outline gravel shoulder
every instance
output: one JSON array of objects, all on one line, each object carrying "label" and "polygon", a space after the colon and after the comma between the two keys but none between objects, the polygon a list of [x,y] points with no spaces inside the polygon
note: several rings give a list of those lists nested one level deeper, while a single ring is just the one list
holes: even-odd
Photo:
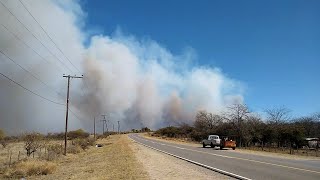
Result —
[{"label": "gravel shoulder", "polygon": [[195,179],[201,180],[218,179],[232,179],[229,177],[221,174],[204,168],[198,166],[176,158],[162,153],[146,147],[137,143],[133,141],[129,144],[135,153],[137,160],[142,164],[144,169],[148,174],[149,178],[153,180],[172,179],[178,180]]}]

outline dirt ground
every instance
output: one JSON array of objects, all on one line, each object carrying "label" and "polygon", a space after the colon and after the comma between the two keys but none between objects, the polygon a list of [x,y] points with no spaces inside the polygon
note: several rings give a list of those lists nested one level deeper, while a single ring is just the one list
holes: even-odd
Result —
[{"label": "dirt ground", "polygon": [[231,178],[218,173],[198,166],[176,158],[162,153],[151,149],[134,142],[129,144],[135,152],[135,154],[139,162],[141,163],[148,174],[150,179],[155,180],[169,179],[182,180],[195,179],[199,180],[220,179],[231,179]]}]

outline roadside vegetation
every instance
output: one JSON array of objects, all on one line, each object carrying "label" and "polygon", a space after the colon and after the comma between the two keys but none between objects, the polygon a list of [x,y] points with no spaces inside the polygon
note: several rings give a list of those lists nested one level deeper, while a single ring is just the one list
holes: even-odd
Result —
[{"label": "roadside vegetation", "polygon": [[31,132],[16,136],[6,136],[4,132],[0,130],[0,142],[6,142],[6,146],[1,146],[0,151],[0,179],[19,179],[23,178],[28,179],[149,179],[147,173],[141,168],[142,166],[135,157],[135,153],[130,146],[131,141],[124,135],[113,132],[106,132],[102,135],[98,135],[96,140],[88,133],[81,129],[68,132],[68,137],[67,156],[63,156],[64,148],[64,133],[49,133],[45,135],[35,132]]},{"label": "roadside vegetation", "polygon": [[[45,135],[35,132],[25,133],[21,135],[17,136],[6,136],[3,131],[0,131],[0,141],[2,146],[0,149],[0,178],[21,178],[30,176],[45,175],[53,173],[55,170],[57,165],[57,161],[63,159],[63,152],[64,144],[63,146],[64,133],[49,133]],[[80,153],[86,150],[91,146],[95,146],[95,140],[91,137],[89,137],[89,134],[81,129],[74,131],[70,131],[68,134],[68,140],[67,153],[75,154]]]},{"label": "roadside vegetation", "polygon": [[283,107],[270,109],[265,110],[266,117],[259,116],[257,113],[251,113],[246,105],[242,104],[235,104],[227,108],[227,111],[217,114],[204,111],[199,111],[196,116],[194,124],[190,125],[186,124],[182,124],[163,128],[156,131],[152,136],[159,136],[184,139],[198,142],[206,138],[210,134],[216,134],[222,136],[232,136],[236,139],[238,147],[250,149],[295,154],[310,155],[319,156],[319,141],[307,142],[306,138],[320,138],[320,113],[316,113],[305,117],[292,117],[290,110]]}]

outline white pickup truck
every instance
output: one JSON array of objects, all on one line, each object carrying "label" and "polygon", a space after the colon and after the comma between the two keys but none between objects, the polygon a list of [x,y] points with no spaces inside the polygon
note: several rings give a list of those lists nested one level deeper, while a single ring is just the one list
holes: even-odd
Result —
[{"label": "white pickup truck", "polygon": [[221,140],[218,135],[210,135],[209,134],[208,139],[205,139],[200,142],[203,144],[203,148],[204,148],[208,145],[209,145],[214,148],[215,147],[217,146],[220,147],[220,144]]}]

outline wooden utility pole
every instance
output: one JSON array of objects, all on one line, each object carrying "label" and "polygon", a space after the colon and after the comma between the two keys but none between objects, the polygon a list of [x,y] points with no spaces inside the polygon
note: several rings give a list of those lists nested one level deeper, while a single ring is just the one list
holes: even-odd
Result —
[{"label": "wooden utility pole", "polygon": [[103,123],[103,134],[104,136],[105,128],[104,130],[107,119],[106,121],[106,115],[101,115],[103,118],[103,120],[101,120]]},{"label": "wooden utility pole", "polygon": [[69,95],[70,83],[70,79],[73,78],[83,78],[83,74],[82,76],[74,76],[68,75],[64,75],[62,76],[68,79],[67,94],[66,110],[66,114],[65,129],[65,140],[64,155],[66,155],[67,149],[67,140],[68,124],[68,118],[69,102]]},{"label": "wooden utility pole", "polygon": [[95,117],[94,118],[94,138],[96,141],[96,134],[95,123],[96,125]]},{"label": "wooden utility pole", "polygon": [[118,134],[120,134],[120,121],[118,121]]}]

